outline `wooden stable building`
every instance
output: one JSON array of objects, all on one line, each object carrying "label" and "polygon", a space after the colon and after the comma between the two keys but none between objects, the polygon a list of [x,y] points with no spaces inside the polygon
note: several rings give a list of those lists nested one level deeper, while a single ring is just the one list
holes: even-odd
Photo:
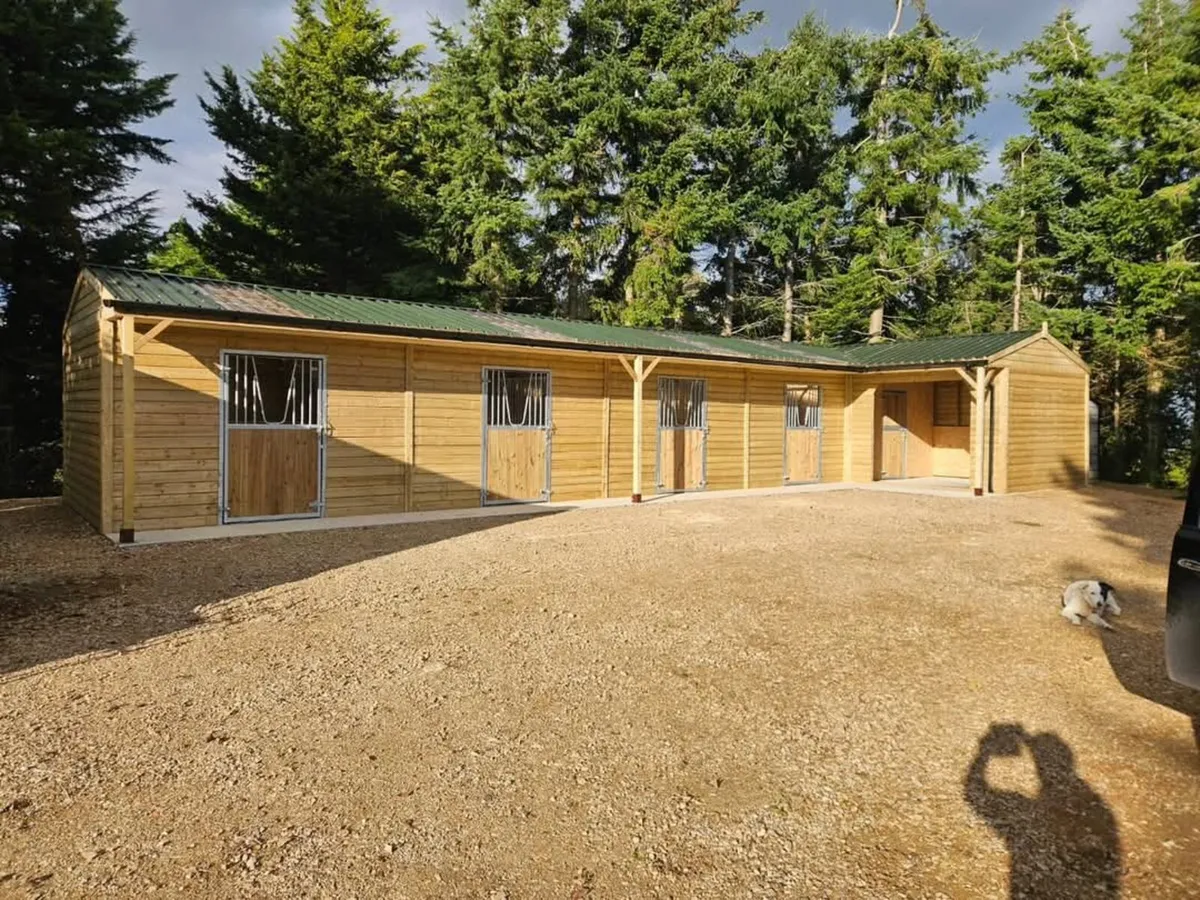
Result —
[{"label": "wooden stable building", "polygon": [[64,499],[98,530],[127,542],[140,532],[306,517],[378,516],[516,502],[571,501],[662,493],[942,476],[969,479],[976,495],[1082,484],[1088,463],[1088,367],[1047,332],[988,334],[835,348],[618,327],[595,323],[291,290],[93,266],[80,274],[64,327]]}]

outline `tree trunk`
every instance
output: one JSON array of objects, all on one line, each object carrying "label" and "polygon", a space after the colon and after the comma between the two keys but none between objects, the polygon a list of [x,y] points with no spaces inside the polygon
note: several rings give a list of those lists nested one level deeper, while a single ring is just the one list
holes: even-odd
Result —
[{"label": "tree trunk", "polygon": [[1018,240],[1016,254],[1013,299],[1012,304],[1012,331],[1019,331],[1021,326],[1021,297],[1023,276],[1024,244],[1024,239],[1022,235]]},{"label": "tree trunk", "polygon": [[722,314],[722,326],[721,335],[730,337],[733,333],[733,315],[735,296],[736,247],[732,240],[727,244],[724,262],[725,292]]},{"label": "tree trunk", "polygon": [[1163,391],[1165,380],[1161,359],[1166,339],[1165,327],[1159,325],[1154,331],[1147,355],[1147,370],[1145,412],[1147,429],[1142,458],[1143,480],[1151,484],[1161,484],[1163,475],[1165,425],[1163,413]]},{"label": "tree trunk", "polygon": [[784,263],[784,275],[782,299],[783,303],[783,326],[782,341],[790,343],[793,339],[794,309],[794,264],[790,253]]}]

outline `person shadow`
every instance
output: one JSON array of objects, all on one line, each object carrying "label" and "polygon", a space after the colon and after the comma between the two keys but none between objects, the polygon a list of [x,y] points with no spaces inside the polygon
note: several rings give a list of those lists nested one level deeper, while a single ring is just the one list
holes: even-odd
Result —
[{"label": "person shadow", "polygon": [[[1100,795],[1076,772],[1073,752],[1063,739],[1051,732],[1031,734],[1018,724],[994,724],[980,741],[978,751],[964,778],[964,797],[968,805],[1004,840],[1010,859],[1010,897],[1014,900],[1072,900],[1076,898],[1119,898],[1121,891],[1122,852],[1115,816]],[[1020,757],[1028,749],[1040,785],[1035,796],[990,785],[988,775],[989,762],[998,757]]]}]

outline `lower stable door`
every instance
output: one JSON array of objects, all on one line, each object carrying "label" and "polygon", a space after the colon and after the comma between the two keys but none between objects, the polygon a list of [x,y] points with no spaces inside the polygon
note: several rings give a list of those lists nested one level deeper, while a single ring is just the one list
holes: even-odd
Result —
[{"label": "lower stable door", "polygon": [[311,517],[322,516],[325,443],[325,363],[323,358],[260,353],[225,352],[222,357],[222,474],[221,522]]},{"label": "lower stable door", "polygon": [[551,379],[549,371],[539,370],[487,368],[483,374],[483,404],[484,412],[482,500],[484,504],[543,501],[550,498]]},{"label": "lower stable door", "polygon": [[808,385],[798,385],[785,388],[785,409],[784,484],[805,484],[819,481],[821,477],[820,461],[821,441],[821,393],[819,387]]},{"label": "lower stable door", "polygon": [[663,377],[658,379],[658,438],[657,481],[658,491],[666,493],[705,489],[708,427],[708,418],[706,382],[702,379]]}]

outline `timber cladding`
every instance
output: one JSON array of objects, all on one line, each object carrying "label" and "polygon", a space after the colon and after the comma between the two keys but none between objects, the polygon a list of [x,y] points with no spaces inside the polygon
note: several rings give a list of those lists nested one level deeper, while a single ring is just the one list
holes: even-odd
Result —
[{"label": "timber cladding", "polygon": [[[641,492],[781,487],[804,482],[870,482],[882,476],[883,434],[891,441],[887,476],[955,475],[999,492],[1072,485],[1084,479],[1087,450],[1087,367],[1047,334],[964,337],[975,348],[982,341],[1002,351],[958,365],[944,356],[930,363],[910,347],[908,368],[782,365],[716,359],[618,355],[615,350],[492,344],[483,336],[464,339],[357,333],[131,314],[85,271],[63,327],[64,499],[93,526],[130,540],[135,532],[216,525],[231,520],[322,515],[340,517],[445,510],[518,500],[580,501],[633,494],[635,418],[641,434]],[[987,391],[983,439],[975,441],[974,391]],[[221,424],[223,382],[233,419]],[[640,374],[641,409],[634,410],[635,378]],[[932,339],[933,350],[952,339]]]},{"label": "timber cladding", "polygon": [[1056,487],[1076,486],[1085,482],[1087,469],[1085,434],[1088,426],[1086,403],[1086,371],[1048,340],[1041,340],[1010,354],[999,363],[1007,370],[1007,433],[1004,445],[1006,460],[1006,487],[1008,491],[1025,491]]},{"label": "timber cladding", "polygon": [[[327,369],[326,514],[331,517],[479,507],[483,476],[482,373],[485,368],[529,369],[550,372],[550,500],[569,501],[629,494],[632,486],[632,381],[616,361],[600,357],[464,345],[460,347],[301,335],[267,334],[175,325],[137,347],[135,369],[136,522],[138,530],[159,530],[220,524],[220,370],[222,350],[324,357]],[[791,371],[663,362],[644,383],[642,470],[647,494],[656,492],[659,377],[704,380],[707,403],[705,489],[741,489],[748,469],[750,487],[783,485],[785,396],[788,386],[809,385],[821,388],[821,480],[842,481],[842,432],[845,377],[840,373]],[[123,480],[121,347],[117,344],[107,431],[112,447],[110,522],[121,521]],[[407,398],[411,389],[412,449],[409,445]],[[79,455],[71,465],[76,473],[89,457]],[[244,499],[237,485],[230,501],[239,506]],[[148,324],[138,323],[138,339],[147,334]],[[236,442],[229,452],[247,450]],[[749,466],[742,453],[749,446]]]},{"label": "timber cladding", "polygon": [[96,528],[103,529],[104,488],[101,462],[106,450],[101,444],[102,399],[107,392],[102,371],[104,360],[102,349],[101,297],[94,284],[85,279],[81,282],[79,295],[72,307],[63,331],[63,501]]}]

